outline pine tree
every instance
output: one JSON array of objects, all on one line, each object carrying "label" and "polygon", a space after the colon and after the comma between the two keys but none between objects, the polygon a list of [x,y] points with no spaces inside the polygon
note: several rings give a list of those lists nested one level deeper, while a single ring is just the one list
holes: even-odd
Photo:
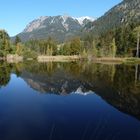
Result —
[{"label": "pine tree", "polygon": [[0,56],[2,56],[2,57],[7,55],[11,50],[10,47],[10,38],[6,31],[2,30],[0,30]]},{"label": "pine tree", "polygon": [[21,38],[20,40],[19,36],[16,36],[14,44],[17,45],[19,43],[21,43]]}]

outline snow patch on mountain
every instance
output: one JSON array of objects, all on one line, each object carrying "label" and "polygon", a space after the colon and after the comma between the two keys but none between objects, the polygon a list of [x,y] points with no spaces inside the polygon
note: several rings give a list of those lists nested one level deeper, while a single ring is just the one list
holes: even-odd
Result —
[{"label": "snow patch on mountain", "polygon": [[57,24],[62,24],[62,26],[66,29],[64,30],[69,31],[70,26],[77,25],[77,26],[81,26],[81,29],[87,22],[95,20],[92,18],[87,16],[83,17],[76,18],[65,15],[60,16],[62,15],[59,16],[45,16],[39,17],[39,18],[34,20],[26,26],[26,27],[23,32],[31,32],[37,29],[37,30],[39,29],[46,28],[46,27],[51,25],[56,24],[56,26],[60,26]]},{"label": "snow patch on mountain", "polygon": [[84,20],[94,21],[95,19],[91,17],[87,16],[85,16],[83,17],[74,18],[79,21],[78,22],[82,25],[84,24]]},{"label": "snow patch on mountain", "polygon": [[63,19],[62,24],[66,30],[67,32],[69,30],[69,26],[66,22],[69,17],[69,16],[64,15],[60,17]]},{"label": "snow patch on mountain", "polygon": [[63,20],[63,23],[65,23],[69,17],[70,16],[64,15],[62,16],[61,16]]}]

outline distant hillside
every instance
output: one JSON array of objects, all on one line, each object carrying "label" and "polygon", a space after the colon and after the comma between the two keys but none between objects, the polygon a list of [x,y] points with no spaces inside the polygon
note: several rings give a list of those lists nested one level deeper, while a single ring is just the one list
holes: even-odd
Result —
[{"label": "distant hillside", "polygon": [[61,16],[47,16],[41,17],[32,21],[33,22],[29,23],[22,33],[18,34],[22,41],[26,41],[30,39],[45,39],[49,37],[49,36],[54,38],[56,40],[60,42],[64,42],[63,41],[68,39],[72,37],[80,34],[81,30],[88,22],[93,21],[93,19],[89,17],[74,18],[69,16],[63,16],[59,15]]},{"label": "distant hillside", "polygon": [[89,23],[85,25],[84,29],[88,31],[91,31],[96,35],[103,33],[111,29],[118,27],[122,25],[127,25],[127,24],[132,22],[135,23],[140,23],[140,0],[124,0],[119,4],[117,5],[107,12],[101,17],[97,19],[97,20],[93,22],[89,22]]}]

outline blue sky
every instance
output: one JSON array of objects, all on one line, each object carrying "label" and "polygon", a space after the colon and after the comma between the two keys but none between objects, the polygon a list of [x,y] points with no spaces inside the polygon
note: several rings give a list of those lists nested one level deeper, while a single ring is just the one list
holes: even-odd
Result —
[{"label": "blue sky", "polygon": [[15,35],[23,30],[27,24],[36,18],[40,17],[41,16],[49,16],[60,15],[64,15],[64,14],[76,17],[85,16],[89,16],[94,17],[96,18],[101,16],[108,10],[115,5],[121,2],[123,0],[1,0],[0,5],[0,28],[5,29],[10,35],[11,36]]}]

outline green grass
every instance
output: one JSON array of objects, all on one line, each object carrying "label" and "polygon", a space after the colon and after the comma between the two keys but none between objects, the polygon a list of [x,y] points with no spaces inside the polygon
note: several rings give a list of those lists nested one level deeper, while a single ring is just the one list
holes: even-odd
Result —
[{"label": "green grass", "polygon": [[135,58],[131,57],[133,58],[126,58],[124,59],[124,63],[140,63],[140,58]]}]

